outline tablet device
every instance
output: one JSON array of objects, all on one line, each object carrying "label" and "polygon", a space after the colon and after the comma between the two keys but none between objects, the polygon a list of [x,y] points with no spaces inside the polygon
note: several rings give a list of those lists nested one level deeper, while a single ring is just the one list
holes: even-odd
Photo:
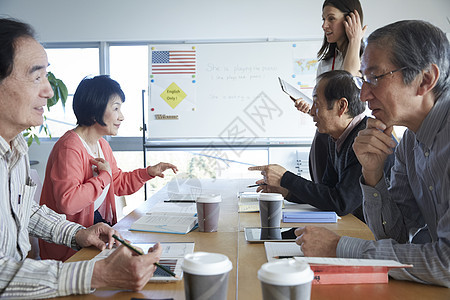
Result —
[{"label": "tablet device", "polygon": [[295,241],[296,237],[294,232],[297,227],[245,227],[244,230],[246,241],[253,243],[259,242],[272,241],[291,241],[289,242]]},{"label": "tablet device", "polygon": [[278,77],[281,88],[283,91],[284,92],[290,96],[295,99],[297,99],[301,98],[311,106],[313,105],[313,101],[310,97],[303,93],[302,92],[279,77]]}]

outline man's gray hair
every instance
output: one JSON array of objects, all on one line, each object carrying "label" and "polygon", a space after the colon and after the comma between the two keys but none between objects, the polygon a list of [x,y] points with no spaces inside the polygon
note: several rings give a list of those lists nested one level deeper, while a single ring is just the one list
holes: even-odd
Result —
[{"label": "man's gray hair", "polygon": [[430,64],[436,64],[440,72],[440,76],[435,86],[432,90],[437,100],[444,95],[448,95],[450,87],[450,49],[449,42],[444,32],[437,27],[427,22],[418,20],[404,20],[387,25],[374,31],[367,39],[367,45],[376,44],[390,50],[390,62],[398,68],[405,67],[402,71],[404,84],[410,84],[419,73],[430,68]]}]

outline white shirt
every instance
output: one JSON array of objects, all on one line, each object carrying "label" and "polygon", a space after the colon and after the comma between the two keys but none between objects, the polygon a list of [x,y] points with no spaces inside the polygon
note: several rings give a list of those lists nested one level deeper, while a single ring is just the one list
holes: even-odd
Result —
[{"label": "white shirt", "polygon": [[336,49],[336,56],[334,60],[334,69],[333,68],[333,58],[331,58],[327,60],[321,60],[319,63],[316,75],[316,77],[324,73],[332,70],[342,70],[343,68],[344,58],[342,52]]},{"label": "white shirt", "polygon": [[[95,200],[94,205],[94,211],[96,211],[101,205],[104,201],[109,190],[110,186],[110,184],[108,184],[103,190],[102,194]],[[78,135],[84,146],[90,155],[95,158],[96,156],[89,146],[80,135]],[[98,157],[105,159],[103,158],[105,158],[99,142],[97,140],[98,153]],[[98,176],[98,173],[94,171],[95,167],[96,166],[92,165],[93,174],[94,178]],[[112,176],[111,172],[109,172],[111,176]]]}]

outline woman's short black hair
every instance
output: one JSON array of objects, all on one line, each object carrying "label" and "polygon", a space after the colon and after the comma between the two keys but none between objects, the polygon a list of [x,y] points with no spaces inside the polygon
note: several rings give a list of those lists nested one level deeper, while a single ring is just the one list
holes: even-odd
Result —
[{"label": "woman's short black hair", "polygon": [[103,120],[103,116],[108,103],[112,96],[116,95],[120,97],[123,103],[125,100],[125,96],[118,82],[112,79],[107,75],[101,75],[91,78],[85,77],[78,86],[73,98],[73,110],[77,119],[77,124],[83,126],[90,126],[96,123],[106,127],[106,125]]}]

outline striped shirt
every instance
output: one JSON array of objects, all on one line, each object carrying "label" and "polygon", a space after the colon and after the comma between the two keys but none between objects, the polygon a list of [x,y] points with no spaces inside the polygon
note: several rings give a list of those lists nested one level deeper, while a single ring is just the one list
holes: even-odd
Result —
[{"label": "striped shirt", "polygon": [[342,237],[339,242],[337,250],[337,257],[371,258],[376,259],[392,259],[408,264],[413,264],[412,268],[390,270],[389,275],[396,279],[407,280],[450,287],[450,165],[449,161],[450,153],[450,98],[441,97],[436,103],[422,123],[417,133],[407,130],[404,135],[395,152],[395,163],[391,173],[391,186],[388,190],[384,178],[373,188],[362,184],[364,213],[368,225],[374,234],[376,241],[368,241],[347,237]]},{"label": "striped shirt", "polygon": [[11,143],[11,147],[0,135],[0,290],[0,298],[44,298],[91,292],[91,278],[95,262],[87,261],[72,263],[66,263],[50,260],[37,260],[25,259],[30,249],[29,234],[54,243],[63,244],[76,249],[75,234],[82,226],[65,220],[65,215],[59,215],[45,206],[38,206],[33,198],[36,186],[29,177],[28,145],[20,133]]}]

